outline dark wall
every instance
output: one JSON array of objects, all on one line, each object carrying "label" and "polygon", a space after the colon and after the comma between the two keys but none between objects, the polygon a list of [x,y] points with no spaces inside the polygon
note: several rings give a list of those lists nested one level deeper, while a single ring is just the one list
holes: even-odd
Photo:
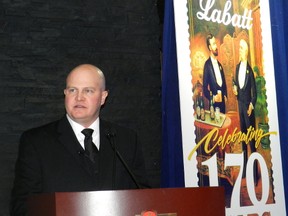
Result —
[{"label": "dark wall", "polygon": [[1,120],[0,129],[0,215],[8,215],[8,206],[14,173],[14,166],[17,154],[18,140],[22,132],[28,128],[35,127],[59,118],[64,114],[63,97],[63,90],[67,73],[78,64],[91,63],[100,67],[105,73],[110,94],[106,104],[102,111],[102,117],[137,130],[143,145],[143,149],[149,176],[153,187],[159,187],[159,163],[161,140],[161,102],[160,95],[161,79],[159,51],[159,35],[160,27],[155,0],[59,0],[55,1],[39,0],[5,0],[0,2],[0,89],[1,101],[0,116]]}]

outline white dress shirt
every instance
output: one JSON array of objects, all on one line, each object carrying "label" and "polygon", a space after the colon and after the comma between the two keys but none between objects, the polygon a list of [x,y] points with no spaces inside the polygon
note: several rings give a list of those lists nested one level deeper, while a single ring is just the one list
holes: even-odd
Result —
[{"label": "white dress shirt", "polygon": [[[84,145],[84,141],[85,137],[83,133],[81,131],[86,128],[83,127],[83,126],[78,123],[74,121],[66,114],[68,120],[79,142],[83,149],[85,149]],[[97,118],[88,128],[92,129],[94,130],[92,136],[92,140],[95,145],[99,151],[100,147],[100,137],[99,132],[100,134],[99,125],[99,118]]]},{"label": "white dress shirt", "polygon": [[241,60],[240,64],[238,77],[240,90],[241,89],[244,87],[246,74],[247,64],[247,62],[242,62]]},{"label": "white dress shirt", "polygon": [[210,57],[212,62],[213,68],[215,73],[216,79],[216,81],[219,86],[222,86],[223,83],[220,70],[219,65],[217,59],[216,59],[212,57]]}]

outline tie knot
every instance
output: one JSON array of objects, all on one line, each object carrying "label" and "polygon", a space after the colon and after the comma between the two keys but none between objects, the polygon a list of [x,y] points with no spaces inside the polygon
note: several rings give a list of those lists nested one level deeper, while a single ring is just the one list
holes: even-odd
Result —
[{"label": "tie knot", "polygon": [[87,129],[83,129],[81,132],[86,136],[84,137],[91,137],[93,133],[94,130],[89,128],[85,128]]}]

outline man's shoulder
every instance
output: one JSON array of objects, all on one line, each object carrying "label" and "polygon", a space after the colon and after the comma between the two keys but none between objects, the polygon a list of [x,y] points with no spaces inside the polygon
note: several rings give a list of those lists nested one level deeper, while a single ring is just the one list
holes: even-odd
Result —
[{"label": "man's shoulder", "polygon": [[100,129],[105,130],[106,133],[135,133],[136,135],[136,131],[126,126],[121,125],[114,122],[113,122],[100,118]]},{"label": "man's shoulder", "polygon": [[222,68],[222,65],[220,61],[218,60],[217,59],[218,65],[220,65]]},{"label": "man's shoulder", "polygon": [[56,131],[60,121],[63,121],[63,119],[60,119],[50,122],[47,123],[36,127],[31,128],[23,132],[23,134],[28,134],[33,135],[46,133],[50,131],[52,132]]},{"label": "man's shoulder", "polygon": [[206,59],[208,60],[206,60],[204,65],[212,64],[212,62],[210,56],[208,56],[210,57]]},{"label": "man's shoulder", "polygon": [[251,66],[247,60],[247,67],[250,72],[253,72],[253,70]]}]

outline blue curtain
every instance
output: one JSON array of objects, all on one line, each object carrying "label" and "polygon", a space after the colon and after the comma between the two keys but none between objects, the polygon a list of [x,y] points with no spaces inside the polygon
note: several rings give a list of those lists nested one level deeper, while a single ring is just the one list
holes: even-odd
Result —
[{"label": "blue curtain", "polygon": [[161,174],[161,187],[184,187],[184,172],[183,163],[182,144],[181,129],[179,96],[178,83],[177,58],[176,53],[175,28],[174,21],[174,15],[173,0],[165,0],[165,12],[163,34],[163,51],[162,84],[162,138],[163,142],[162,149]]},{"label": "blue curtain", "polygon": [[288,4],[287,0],[270,0],[271,26],[273,46],[274,63],[275,75],[278,111],[279,127],[280,136],[283,171],[285,192],[286,208],[286,212],[288,209],[287,205],[288,201],[288,167],[287,169],[288,161],[288,102],[288,73],[287,58],[288,46],[287,42],[288,32],[288,13],[287,15]]}]

